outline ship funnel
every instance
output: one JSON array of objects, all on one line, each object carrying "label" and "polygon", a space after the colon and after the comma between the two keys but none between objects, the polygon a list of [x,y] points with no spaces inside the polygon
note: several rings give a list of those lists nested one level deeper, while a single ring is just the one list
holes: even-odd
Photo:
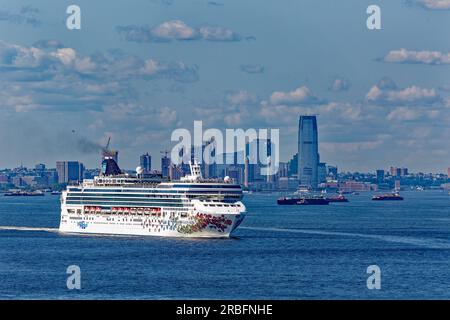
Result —
[{"label": "ship funnel", "polygon": [[111,176],[120,175],[122,172],[118,165],[117,164],[114,159],[107,157],[103,160],[102,165],[102,169],[101,171],[102,175],[107,176]]}]

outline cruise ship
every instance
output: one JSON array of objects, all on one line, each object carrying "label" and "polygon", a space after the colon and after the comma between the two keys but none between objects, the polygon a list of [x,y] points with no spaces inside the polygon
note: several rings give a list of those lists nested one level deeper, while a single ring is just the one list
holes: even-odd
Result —
[{"label": "cruise ship", "polygon": [[189,163],[191,173],[177,181],[172,181],[165,179],[159,174],[144,174],[138,166],[136,175],[123,174],[114,159],[108,158],[103,160],[101,173],[93,179],[86,179],[78,185],[69,185],[61,194],[61,217],[59,231],[65,233],[98,234],[150,236],[178,237],[229,238],[244,219],[246,209],[242,201],[243,195],[241,186],[233,183],[228,177],[221,179],[202,179],[200,167],[196,161]]}]

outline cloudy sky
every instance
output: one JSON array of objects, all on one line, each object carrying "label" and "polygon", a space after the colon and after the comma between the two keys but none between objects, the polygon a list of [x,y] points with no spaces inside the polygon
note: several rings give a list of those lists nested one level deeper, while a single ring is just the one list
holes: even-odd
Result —
[{"label": "cloudy sky", "polygon": [[[393,165],[409,167],[411,171],[444,172],[450,163],[450,0],[322,0],[130,0],[126,1],[0,0],[0,168],[44,163],[53,168],[56,160],[80,159],[89,167],[98,167],[98,149],[111,135],[113,147],[120,149],[120,165],[129,168],[136,167],[140,153],[150,151],[158,168],[160,150],[171,149],[170,134],[176,128],[192,128],[194,120],[203,120],[204,128],[280,128],[281,160],[286,161],[296,152],[298,115],[303,114],[318,114],[321,161],[337,165],[343,170],[373,171]],[[66,9],[71,3],[81,6],[82,30],[67,30],[66,25]],[[380,5],[382,15],[382,30],[368,30],[366,9],[371,4]]]}]

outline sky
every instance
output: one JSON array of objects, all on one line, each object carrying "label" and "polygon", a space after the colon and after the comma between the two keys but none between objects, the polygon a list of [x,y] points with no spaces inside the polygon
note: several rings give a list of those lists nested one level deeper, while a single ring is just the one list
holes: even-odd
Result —
[{"label": "sky", "polygon": [[[89,168],[99,167],[99,150],[111,136],[111,146],[120,151],[119,162],[123,168],[135,168],[139,163],[139,155],[148,152],[152,155],[154,167],[159,168],[160,151],[172,149],[171,134],[177,128],[192,129],[194,120],[202,120],[204,129],[269,128],[280,129],[280,159],[287,162],[297,150],[298,117],[302,114],[318,114],[320,160],[345,171],[371,171],[392,166],[407,167],[414,172],[445,172],[450,162],[450,0],[208,0],[130,0],[126,1],[0,0],[0,168],[43,163],[54,168],[56,160],[80,160]],[[66,27],[67,7],[73,3],[81,8],[81,30],[70,30]],[[375,4],[381,8],[381,30],[369,30],[366,25],[368,6]]]}]

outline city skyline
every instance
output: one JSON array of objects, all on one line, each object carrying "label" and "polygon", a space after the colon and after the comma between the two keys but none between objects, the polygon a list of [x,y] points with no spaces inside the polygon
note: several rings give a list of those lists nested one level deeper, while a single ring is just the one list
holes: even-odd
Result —
[{"label": "city skyline", "polygon": [[[138,156],[147,151],[157,159],[160,150],[171,149],[170,133],[177,128],[191,128],[194,120],[203,120],[206,128],[280,128],[281,161],[287,162],[297,150],[297,119],[300,114],[319,114],[319,152],[323,160],[342,169],[366,172],[393,165],[406,167],[415,172],[445,172],[450,156],[450,80],[448,75],[450,46],[434,31],[450,28],[450,9],[432,4],[436,1],[377,1],[382,13],[382,30],[368,30],[366,25],[368,1],[349,0],[342,4],[331,1],[228,1],[219,6],[206,1],[136,1],[125,9],[124,4],[78,1],[83,19],[81,30],[68,30],[65,25],[66,4],[43,0],[38,3],[18,0],[2,2],[0,21],[0,83],[4,89],[0,94],[0,150],[0,167],[13,167],[22,163],[29,167],[41,162],[50,165],[59,160],[77,160],[89,167],[99,167],[98,154],[111,136],[114,148],[120,150],[120,163],[127,168],[136,168]],[[98,12],[109,12],[98,19]]]},{"label": "city skyline", "polygon": [[[417,174],[433,174],[448,175],[450,178],[450,166],[442,169],[441,171],[422,171],[410,170],[410,168],[399,164],[400,163],[389,163],[382,166],[365,171],[353,170],[342,170],[332,163],[325,162],[321,162],[318,164],[326,164],[327,170],[330,168],[338,169],[340,173],[349,173],[376,174],[381,170],[386,174],[388,173],[392,176],[400,175]],[[82,161],[76,159],[62,160],[57,160],[54,164],[42,163],[42,162],[26,165],[22,163],[9,167],[0,167],[0,171],[5,170],[12,170],[24,168],[25,169],[30,169],[42,166],[48,169],[58,170],[58,163],[73,162],[80,163],[83,167],[83,169],[92,170],[101,170],[101,156],[99,153],[99,163],[97,166],[85,167]],[[162,161],[167,161],[167,168],[172,162],[163,159],[169,159],[159,153],[159,155],[156,162],[158,166],[151,165],[151,171],[163,171],[161,167]],[[134,171],[140,164],[141,159],[142,155],[137,158],[135,167],[120,167],[124,170],[129,171]],[[281,161],[280,164],[287,165],[292,161],[292,158],[298,156],[296,154],[288,161]],[[154,159],[152,153],[147,152],[143,155],[147,155]],[[394,169],[397,174],[391,174]]]}]

